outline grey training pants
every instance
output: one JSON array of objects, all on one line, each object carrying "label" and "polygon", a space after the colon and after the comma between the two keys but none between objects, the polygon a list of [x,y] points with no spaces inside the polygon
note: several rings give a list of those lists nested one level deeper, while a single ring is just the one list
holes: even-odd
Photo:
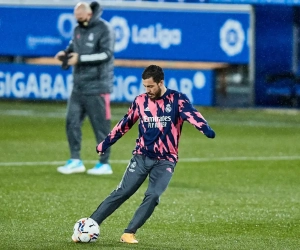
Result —
[{"label": "grey training pants", "polygon": [[143,155],[134,155],[129,164],[118,187],[102,202],[91,216],[99,225],[122,204],[138,190],[149,174],[149,184],[142,202],[138,209],[136,211],[130,223],[124,232],[127,233],[135,233],[146,221],[152,214],[155,208],[159,203],[159,199],[161,195],[166,189],[172,177],[176,163],[165,160],[156,160]]},{"label": "grey training pants", "polygon": [[[94,132],[97,144],[99,144],[109,133],[111,129],[109,94],[97,95],[85,95],[78,93],[73,92],[70,97],[67,108],[66,130],[70,151],[72,159],[80,159],[80,155],[82,135],[81,127],[84,120],[86,116],[88,116]],[[110,147],[100,158],[100,163],[108,163],[109,158],[110,154]]]}]

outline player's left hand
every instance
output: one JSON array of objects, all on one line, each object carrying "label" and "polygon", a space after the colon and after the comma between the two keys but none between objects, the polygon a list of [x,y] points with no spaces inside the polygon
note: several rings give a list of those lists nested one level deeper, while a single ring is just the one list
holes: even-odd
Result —
[{"label": "player's left hand", "polygon": [[98,155],[103,155],[105,153],[100,151],[98,149],[98,144],[96,147],[96,151]]},{"label": "player's left hand", "polygon": [[79,55],[78,53],[73,52],[69,54],[68,65],[76,65],[78,63],[78,59]]}]

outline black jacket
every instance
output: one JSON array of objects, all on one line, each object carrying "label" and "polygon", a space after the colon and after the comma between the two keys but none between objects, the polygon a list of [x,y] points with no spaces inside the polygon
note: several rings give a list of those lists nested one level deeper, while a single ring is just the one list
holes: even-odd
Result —
[{"label": "black jacket", "polygon": [[113,29],[108,22],[100,18],[102,10],[98,2],[92,2],[90,5],[92,9],[93,13],[87,27],[83,28],[78,25],[74,30],[73,38],[66,49],[66,53],[75,52],[79,54],[78,63],[73,68],[73,83],[74,81],[73,91],[88,95],[111,93],[113,89],[114,69],[114,54],[115,34]]}]

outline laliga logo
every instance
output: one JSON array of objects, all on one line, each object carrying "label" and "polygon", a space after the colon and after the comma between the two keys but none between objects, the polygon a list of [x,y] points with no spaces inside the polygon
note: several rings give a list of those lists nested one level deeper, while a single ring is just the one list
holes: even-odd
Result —
[{"label": "laliga logo", "polygon": [[229,19],[228,19],[221,28],[220,31],[220,45],[224,52],[229,56],[234,56],[240,53],[243,49],[245,38],[245,34],[243,29],[241,23],[235,20]]},{"label": "laliga logo", "polygon": [[[115,48],[115,52],[119,52],[125,50],[128,46],[130,39],[133,44],[158,45],[163,49],[168,49],[172,45],[180,45],[182,38],[182,34],[180,29],[171,29],[163,28],[161,23],[157,23],[154,25],[150,25],[147,27],[140,27],[136,24],[132,25],[131,30],[125,18],[118,16],[113,16],[110,21],[110,23],[115,31],[116,39]],[[76,25],[76,21],[72,13],[63,13],[58,16],[57,28],[61,36],[67,39],[71,39],[73,35],[73,31]]]},{"label": "laliga logo", "polygon": [[127,48],[129,42],[130,34],[130,30],[127,23],[127,20],[121,17],[115,16],[110,20],[110,23],[115,31],[116,39],[115,48],[115,52],[119,52]]},{"label": "laliga logo", "polygon": [[131,30],[125,18],[117,16],[113,16],[110,22],[114,29],[116,34],[116,38],[115,51],[119,52],[127,48],[130,37],[133,44],[155,45],[159,45],[163,49],[168,49],[172,45],[181,45],[181,40],[182,35],[180,29],[171,29],[163,28],[161,23],[157,23],[154,25],[149,25],[149,27],[140,27],[136,24],[132,25]]}]

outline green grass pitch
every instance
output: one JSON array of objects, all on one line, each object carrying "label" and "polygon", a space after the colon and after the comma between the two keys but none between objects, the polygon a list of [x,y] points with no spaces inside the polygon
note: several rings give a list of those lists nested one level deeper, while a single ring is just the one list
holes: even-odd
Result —
[{"label": "green grass pitch", "polygon": [[[70,157],[65,132],[65,103],[51,103],[0,101],[0,249],[47,249],[51,250],[84,249],[153,249],[157,250],[192,249],[237,249],[276,249],[281,250],[300,249],[300,111],[291,110],[234,109],[198,108],[216,132],[216,138],[212,140],[207,138],[187,123],[184,124],[179,149],[179,162],[176,167],[174,176],[153,215],[137,233],[138,244],[133,246],[119,243],[119,239],[131,217],[143,198],[147,183],[100,226],[101,235],[96,243],[84,244],[76,244],[71,241],[72,228],[77,219],[90,215],[104,198],[117,186],[131,156],[137,134],[136,126],[112,147],[111,163],[115,174],[108,176],[90,176],[86,174],[61,175],[55,169]],[[97,160],[95,149],[96,144],[88,119],[83,126],[82,158],[87,168],[91,168]],[[128,105],[120,106],[112,105],[113,125],[127,112]]]}]

